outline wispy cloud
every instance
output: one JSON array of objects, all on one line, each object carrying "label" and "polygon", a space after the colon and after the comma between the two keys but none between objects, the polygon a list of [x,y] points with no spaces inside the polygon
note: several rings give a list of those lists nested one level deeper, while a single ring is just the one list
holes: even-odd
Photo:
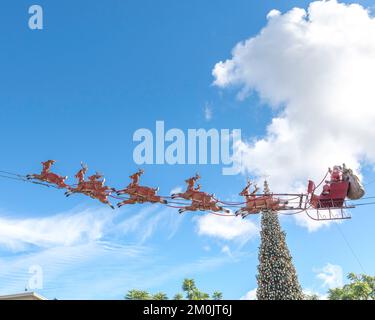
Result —
[{"label": "wispy cloud", "polygon": [[182,221],[183,217],[176,214],[174,210],[157,206],[147,206],[137,213],[137,206],[134,206],[115,211],[100,208],[76,209],[47,217],[19,218],[11,218],[7,215],[2,215],[0,219],[0,244],[3,255],[0,261],[0,279],[2,284],[0,292],[4,294],[23,291],[32,275],[28,273],[30,266],[39,266],[43,272],[43,289],[37,290],[49,298],[93,298],[106,296],[110,298],[121,297],[126,288],[137,287],[148,282],[152,282],[153,275],[147,273],[154,268],[155,254],[149,246],[142,245],[161,227],[166,239],[173,237]]},{"label": "wispy cloud", "polygon": [[317,275],[316,277],[323,282],[322,285],[323,287],[332,288],[341,287],[343,284],[343,270],[341,266],[332,264],[331,263],[327,263],[323,268],[316,270]]},{"label": "wispy cloud", "polygon": [[232,252],[229,246],[228,245],[224,245],[221,250],[221,252],[227,255],[231,258],[233,257]]},{"label": "wispy cloud", "polygon": [[89,243],[71,246],[60,246],[41,250],[37,252],[32,252],[20,254],[1,259],[0,277],[2,285],[0,291],[3,294],[15,293],[22,291],[28,284],[31,274],[28,273],[30,266],[37,265],[41,267],[43,280],[43,287],[37,289],[48,298],[93,298],[99,294],[95,289],[99,282],[108,282],[108,286],[116,287],[116,284],[120,278],[122,287],[132,283],[131,278],[137,275],[136,269],[143,265],[148,263],[150,250],[144,246],[111,244],[111,243],[99,241]]},{"label": "wispy cloud", "polygon": [[[321,228],[330,226],[332,224],[337,223],[341,223],[340,220],[333,220],[319,221],[311,219],[306,213],[302,213],[302,214],[295,215],[293,216],[296,221],[297,225],[307,228],[308,232],[314,232],[321,229]],[[309,213],[314,217],[317,215],[316,210],[311,209],[313,210],[308,210],[312,213]]]},{"label": "wispy cloud", "polygon": [[105,209],[87,209],[80,211],[75,210],[46,217],[35,217],[23,219],[19,218],[0,217],[0,245],[13,251],[20,251],[27,250],[31,246],[42,247],[46,248],[61,245],[66,246],[93,241],[101,238],[105,227],[113,218],[113,213]]},{"label": "wispy cloud", "polygon": [[239,217],[230,217],[232,216],[225,217],[221,217],[215,216],[211,214],[205,214],[205,215],[195,218],[196,224],[196,230],[199,235],[212,237],[229,241],[237,241],[243,244],[252,238],[259,234],[259,229],[257,225],[249,219],[243,219]]},{"label": "wispy cloud", "polygon": [[181,186],[177,186],[171,190],[170,193],[171,194],[177,193],[181,193],[183,190],[183,188]]},{"label": "wispy cloud", "polygon": [[[24,219],[1,216],[1,230],[5,231],[1,236],[0,244],[4,253],[0,261],[1,294],[15,293],[25,290],[32,275],[28,271],[31,266],[39,266],[43,273],[43,288],[37,291],[49,298],[69,299],[122,298],[126,291],[134,288],[157,289],[166,283],[209,271],[238,260],[242,253],[232,253],[228,246],[223,246],[221,254],[209,252],[205,257],[196,256],[185,262],[173,259],[168,252],[161,252],[154,246],[146,243],[156,234],[161,235],[167,240],[174,236],[185,216],[176,214],[175,210],[155,205],[145,207],[137,212],[136,206],[117,211],[94,209],[75,210],[46,217],[36,217]],[[229,239],[241,238],[240,234],[226,235]]]},{"label": "wispy cloud", "polygon": [[140,243],[144,243],[148,239],[160,228],[166,230],[168,239],[172,238],[176,233],[184,218],[182,215],[176,214],[176,210],[169,208],[164,208],[160,206],[154,205],[156,206],[149,206],[141,209],[139,213],[135,214],[119,223],[116,228],[117,231],[125,233],[130,233],[138,235],[138,239]]},{"label": "wispy cloud", "polygon": [[213,111],[212,107],[210,103],[206,103],[204,107],[204,116],[206,121],[210,121],[212,119],[213,115]]}]

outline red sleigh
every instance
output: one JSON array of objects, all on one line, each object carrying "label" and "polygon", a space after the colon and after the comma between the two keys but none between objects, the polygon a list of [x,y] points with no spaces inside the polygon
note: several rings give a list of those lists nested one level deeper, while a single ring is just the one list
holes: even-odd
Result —
[{"label": "red sleigh", "polygon": [[347,203],[347,199],[352,200],[356,200],[362,198],[364,194],[364,189],[358,178],[353,173],[350,169],[347,169],[344,164],[343,166],[334,166],[333,170],[329,169],[330,179],[326,180],[320,195],[315,194],[317,188],[313,181],[309,180],[308,184],[306,205],[308,205],[316,210],[316,216],[314,217],[309,214],[310,218],[317,220],[326,220],[347,219],[351,217],[345,209],[350,209],[356,206]]}]

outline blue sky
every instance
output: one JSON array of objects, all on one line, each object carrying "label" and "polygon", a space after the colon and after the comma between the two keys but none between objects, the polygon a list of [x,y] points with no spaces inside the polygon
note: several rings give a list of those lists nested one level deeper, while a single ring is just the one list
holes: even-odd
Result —
[{"label": "blue sky", "polygon": [[[267,135],[267,126],[281,111],[272,107],[255,89],[244,99],[239,99],[237,87],[220,88],[212,83],[215,79],[212,73],[217,62],[231,58],[231,50],[238,43],[257,35],[267,23],[267,15],[273,8],[285,12],[296,6],[307,8],[309,1],[147,1],[39,1],[44,13],[44,29],[31,31],[27,26],[29,1],[7,1],[3,5],[0,60],[1,150],[0,169],[26,174],[40,170],[39,162],[51,158],[57,160],[55,171],[72,177],[79,168],[80,161],[85,161],[92,171],[98,170],[105,174],[108,184],[119,187],[127,184],[129,175],[138,169],[132,158],[135,143],[131,140],[134,130],[148,128],[153,131],[157,120],[163,120],[167,129],[210,128],[240,128],[245,139],[260,139]],[[224,231],[207,231],[207,224],[223,229],[221,217],[208,218],[202,214],[188,213],[180,217],[175,210],[158,206],[138,205],[112,211],[89,199],[77,195],[66,199],[60,191],[9,180],[0,180],[0,294],[22,292],[30,277],[29,266],[39,265],[43,268],[44,288],[37,291],[49,298],[121,299],[128,289],[135,288],[167,292],[170,296],[179,291],[183,277],[193,277],[201,289],[210,292],[219,289],[227,299],[239,299],[256,287],[256,278],[259,217],[230,221]],[[330,285],[341,283],[341,272],[366,272],[373,275],[375,269],[373,228],[375,219],[371,205],[352,210],[353,219],[309,230],[292,218],[281,218],[301,284],[306,289],[324,294]],[[202,188],[224,199],[234,199],[246,181],[246,175],[222,176],[220,165],[147,165],[142,180],[145,184],[160,187],[160,194],[169,194],[172,189],[183,186],[183,180],[199,171],[202,177]],[[359,159],[365,184],[375,179],[372,157]],[[367,195],[375,195],[375,183],[367,187]],[[374,6],[374,1],[356,1],[366,7]],[[212,119],[205,117],[206,106],[212,111]],[[293,177],[293,168],[279,167]],[[316,162],[322,161],[327,155],[317,155]],[[350,249],[341,235],[350,243]]]}]

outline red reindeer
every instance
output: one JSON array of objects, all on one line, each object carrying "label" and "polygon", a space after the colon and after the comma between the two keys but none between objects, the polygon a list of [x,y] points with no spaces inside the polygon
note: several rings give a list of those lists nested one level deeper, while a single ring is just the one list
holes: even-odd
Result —
[{"label": "red reindeer", "polygon": [[78,180],[77,188],[69,187],[67,192],[65,192],[65,195],[68,196],[75,192],[81,192],[84,190],[85,184],[85,176],[88,170],[88,166],[82,162],[81,163],[81,169],[76,173],[74,177]]},{"label": "red reindeer", "polygon": [[256,196],[256,194],[259,190],[258,186],[254,184],[254,190],[250,193],[249,191],[252,184],[249,179],[246,186],[239,194],[240,196],[244,196],[246,200],[246,206],[236,211],[235,214],[236,216],[241,215],[243,219],[250,214],[257,214],[264,210],[268,209],[271,210],[276,211],[280,209],[284,209],[288,201],[283,201],[279,198],[275,198],[271,195],[266,194],[261,196]]},{"label": "red reindeer", "polygon": [[89,177],[87,182],[85,182],[85,185],[83,193],[84,193],[90,196],[91,198],[96,199],[103,203],[109,205],[114,210],[114,206],[108,201],[108,197],[113,190],[113,189],[107,186],[105,186],[105,180],[102,174],[97,173]]},{"label": "red reindeer", "polygon": [[200,176],[197,172],[196,175],[184,181],[187,185],[187,189],[185,192],[181,193],[176,193],[171,195],[172,200],[173,199],[178,198],[182,198],[186,200],[191,200],[193,195],[194,191],[200,191],[201,186],[200,185],[199,183],[197,187],[195,187],[196,182],[200,179]]},{"label": "red reindeer", "polygon": [[65,180],[69,177],[66,176],[64,177],[57,174],[51,172],[51,168],[53,164],[54,166],[55,160],[48,160],[44,162],[42,162],[42,164],[43,168],[40,174],[34,174],[26,175],[27,179],[35,179],[55,185],[60,188],[65,188],[69,187],[65,184]]},{"label": "red reindeer", "polygon": [[121,190],[116,191],[117,195],[121,195],[126,194],[130,196],[130,198],[118,203],[117,205],[119,208],[124,205],[128,204],[145,203],[145,202],[156,203],[166,204],[167,202],[166,200],[156,194],[159,188],[152,188],[144,186],[139,186],[139,181],[141,176],[145,172],[141,169],[137,172],[130,176],[131,182],[127,187]]},{"label": "red reindeer", "polygon": [[96,199],[103,203],[109,205],[113,209],[114,209],[113,205],[109,202],[108,197],[113,190],[113,189],[109,187],[104,185],[105,184],[105,180],[102,174],[96,173],[87,178],[89,179],[85,181],[85,174],[87,173],[88,167],[81,162],[81,168],[74,177],[78,180],[77,188],[70,187],[68,191],[64,195],[69,196],[74,193],[81,193],[91,197],[91,198]]},{"label": "red reindeer", "polygon": [[81,163],[81,169],[76,173],[75,177],[78,181],[79,184],[83,182],[84,182],[85,178],[85,176],[88,170],[88,166],[82,162]]},{"label": "red reindeer", "polygon": [[214,195],[204,192],[200,191],[202,185],[198,184],[195,188],[195,184],[200,178],[199,174],[196,174],[195,177],[192,177],[184,181],[187,183],[187,188],[185,192],[181,193],[172,194],[172,199],[179,198],[192,201],[190,205],[179,209],[179,213],[182,213],[186,211],[205,211],[207,210],[215,212],[223,211],[229,214],[230,210],[226,210],[222,207],[217,205],[218,201],[214,199]]}]

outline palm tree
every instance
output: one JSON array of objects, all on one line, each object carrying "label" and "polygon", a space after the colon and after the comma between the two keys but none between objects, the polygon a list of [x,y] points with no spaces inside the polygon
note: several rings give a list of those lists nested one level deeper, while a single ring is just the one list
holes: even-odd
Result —
[{"label": "palm tree", "polygon": [[168,298],[166,294],[162,292],[159,292],[155,294],[152,296],[153,301],[154,300],[168,300]]},{"label": "palm tree", "polygon": [[[185,278],[182,285],[182,290],[184,291],[187,300],[210,300],[210,295],[206,293],[201,291],[196,287],[194,279]],[[125,299],[130,300],[169,300],[166,294],[162,292],[158,292],[151,295],[149,292],[141,290],[133,289],[126,294]],[[222,300],[223,296],[221,292],[215,291],[212,296],[212,300]],[[183,293],[177,293],[173,299],[176,300],[183,300]]]},{"label": "palm tree", "polygon": [[221,300],[223,299],[223,295],[222,292],[218,291],[214,291],[216,292],[213,292],[212,296],[212,300]]},{"label": "palm tree", "polygon": [[181,293],[177,293],[174,297],[173,299],[176,300],[183,300],[183,295]]},{"label": "palm tree", "polygon": [[133,289],[133,290],[128,291],[127,295],[126,293],[125,299],[130,300],[147,300],[151,299],[150,294],[146,291]]},{"label": "palm tree", "polygon": [[194,294],[197,289],[195,283],[194,279],[184,279],[182,287],[182,289],[185,293],[186,291],[186,298],[189,300],[194,300]]}]

